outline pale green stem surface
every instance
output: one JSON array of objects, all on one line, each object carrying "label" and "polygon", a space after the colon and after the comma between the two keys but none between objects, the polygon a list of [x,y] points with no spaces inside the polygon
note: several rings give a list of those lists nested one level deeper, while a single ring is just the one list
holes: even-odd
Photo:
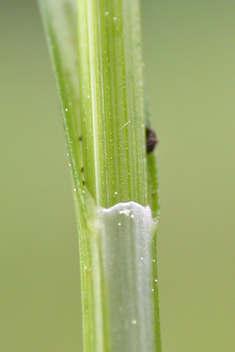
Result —
[{"label": "pale green stem surface", "polygon": [[140,47],[140,34],[138,1],[103,0],[99,1],[88,0],[86,1],[78,1],[78,16],[79,70],[81,104],[82,136],[82,147],[86,185],[97,205],[108,207],[122,201],[132,200],[144,205],[147,205],[146,152],[145,141],[142,72],[142,61]]},{"label": "pale green stem surface", "polygon": [[84,351],[89,352],[143,351],[154,352],[161,352],[156,261],[156,225],[159,215],[155,154],[146,155],[145,129],[139,13],[138,0],[39,0],[42,12],[56,77],[62,112],[74,192],[75,206],[78,225],[81,267],[84,344]]}]

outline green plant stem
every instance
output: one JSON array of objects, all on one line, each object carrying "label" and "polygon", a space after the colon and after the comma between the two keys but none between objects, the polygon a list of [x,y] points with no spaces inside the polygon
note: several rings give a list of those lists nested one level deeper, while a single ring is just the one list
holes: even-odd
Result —
[{"label": "green plant stem", "polygon": [[78,0],[78,21],[79,65],[82,129],[82,148],[86,185],[97,205],[109,207],[119,202],[132,200],[144,205],[147,204],[146,156],[142,80],[142,62],[140,48],[140,34],[138,1],[103,0],[97,1],[92,0],[82,1]]},{"label": "green plant stem", "polygon": [[158,187],[156,175],[156,162],[154,154],[146,156],[145,126],[139,15],[138,0],[40,0],[48,40],[55,71],[62,113],[71,170],[78,227],[81,267],[84,349],[85,352],[144,352],[161,352],[156,262],[156,223],[158,219]]}]

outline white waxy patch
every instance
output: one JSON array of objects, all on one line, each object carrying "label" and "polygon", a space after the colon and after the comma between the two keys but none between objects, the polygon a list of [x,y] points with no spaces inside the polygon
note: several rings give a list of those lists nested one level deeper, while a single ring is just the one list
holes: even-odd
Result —
[{"label": "white waxy patch", "polygon": [[119,213],[119,214],[123,214],[127,216],[130,216],[131,210],[127,209],[123,209],[125,210],[121,210]]},{"label": "white waxy patch", "polygon": [[[153,220],[151,210],[149,206],[144,207],[134,202],[128,202],[124,203],[119,203],[107,209],[103,208],[98,209],[95,228],[99,229],[97,235],[94,239],[99,245],[99,256],[100,264],[103,270],[100,280],[105,282],[104,288],[107,299],[108,315],[110,333],[109,337],[110,341],[110,349],[114,352],[127,352],[131,351],[140,352],[146,351],[151,352],[155,351],[154,344],[155,338],[154,334],[153,307],[153,291],[151,270],[153,265],[152,250],[152,241],[156,227],[156,225]],[[95,278],[96,276],[97,261],[94,259],[93,268]]]}]

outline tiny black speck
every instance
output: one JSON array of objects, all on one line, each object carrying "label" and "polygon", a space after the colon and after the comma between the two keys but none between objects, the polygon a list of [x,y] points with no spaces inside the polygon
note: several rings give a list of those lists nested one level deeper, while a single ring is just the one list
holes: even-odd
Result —
[{"label": "tiny black speck", "polygon": [[148,154],[153,151],[155,147],[158,142],[157,136],[154,130],[148,126],[146,124],[146,144],[147,154]]}]

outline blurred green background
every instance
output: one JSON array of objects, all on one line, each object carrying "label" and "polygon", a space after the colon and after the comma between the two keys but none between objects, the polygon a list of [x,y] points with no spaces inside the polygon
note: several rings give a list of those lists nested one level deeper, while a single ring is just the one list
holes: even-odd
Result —
[{"label": "blurred green background", "polygon": [[[162,341],[163,352],[235,352],[235,235],[234,206],[235,196],[234,176],[235,128],[235,23],[235,4],[233,0],[200,0],[188,1],[142,0],[143,50],[153,124],[157,130],[160,141],[157,151],[160,183],[161,217],[158,234],[158,256]],[[68,163],[57,95],[40,17],[36,1],[18,1],[0,0],[0,151],[1,155],[0,224],[0,352],[81,352],[81,322],[78,245]]]}]

